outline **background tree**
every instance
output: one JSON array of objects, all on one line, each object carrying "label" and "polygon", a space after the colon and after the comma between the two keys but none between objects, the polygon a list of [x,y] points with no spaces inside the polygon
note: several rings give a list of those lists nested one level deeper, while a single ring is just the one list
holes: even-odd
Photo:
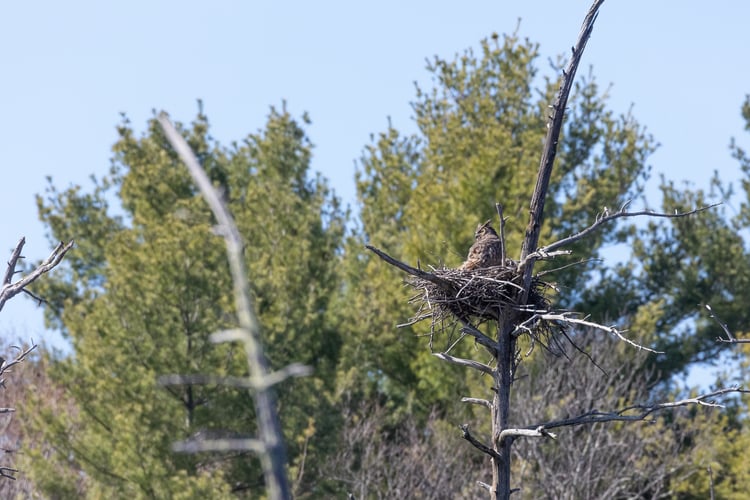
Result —
[{"label": "background tree", "polygon": [[[548,110],[558,86],[557,80],[538,78],[537,45],[512,35],[482,41],[479,55],[470,50],[450,61],[435,58],[428,66],[436,86],[432,89],[417,88],[417,100],[412,104],[419,133],[404,137],[392,126],[367,147],[358,169],[357,182],[362,224],[348,245],[347,273],[350,309],[356,316],[356,331],[346,339],[340,390],[367,386],[389,402],[396,416],[401,411],[427,415],[434,404],[451,413],[456,405],[446,403],[468,393],[468,387],[484,387],[487,381],[434,361],[429,351],[419,347],[418,331],[410,327],[395,331],[393,318],[408,318],[412,314],[398,274],[362,252],[363,244],[371,241],[401,260],[429,265],[457,266],[470,246],[475,225],[493,216],[495,200],[501,202],[508,219],[506,226],[508,248],[519,248],[538,164]],[[606,107],[607,98],[591,75],[574,87],[569,104],[570,109],[558,150],[559,168],[553,172],[542,238],[547,242],[584,228],[603,206],[617,206],[639,194],[649,171],[646,161],[655,143],[631,115],[618,115]],[[554,278],[569,291],[595,278],[599,264],[594,263],[561,271]],[[604,245],[618,241],[623,235],[615,231],[596,235],[581,255],[597,257]],[[444,350],[458,338],[445,336],[432,338],[434,352]],[[565,305],[573,305],[581,299],[574,293],[566,293]],[[468,341],[457,353],[475,350]],[[465,416],[473,410],[464,407],[458,413]],[[362,375],[354,383],[354,372]],[[554,263],[563,267],[569,260]]]},{"label": "background tree", "polygon": [[[492,402],[481,400],[476,401],[490,407],[492,416],[492,434],[486,446],[468,434],[466,427],[462,426],[465,438],[493,459],[493,480],[491,485],[484,485],[489,489],[492,498],[508,498],[511,492],[509,481],[510,444],[526,430],[535,431],[533,426],[515,430],[507,417],[510,400],[510,387],[515,379],[517,365],[521,358],[516,349],[515,333],[525,313],[513,308],[533,305],[547,309],[541,302],[528,298],[532,288],[531,278],[535,260],[542,260],[546,254],[536,255],[540,239],[539,229],[542,224],[542,215],[546,200],[555,199],[553,192],[548,192],[553,163],[558,145],[558,137],[572,79],[581,53],[588,37],[600,2],[595,2],[588,15],[578,41],[573,49],[572,61],[564,72],[559,97],[554,103],[542,157],[542,166],[537,177],[531,204],[531,219],[524,239],[517,274],[524,277],[520,294],[510,289],[506,290],[509,296],[506,303],[487,303],[485,308],[496,310],[495,316],[471,312],[465,313],[497,321],[497,331],[483,334],[475,329],[471,336],[490,352],[490,362],[484,365],[477,361],[475,356],[459,356],[472,360],[457,363],[475,368],[477,373],[492,374]],[[432,328],[440,331],[442,324],[453,317],[465,324],[468,320],[453,308],[444,303],[453,299],[457,307],[471,295],[472,291],[466,291],[470,283],[463,281],[460,270],[453,281],[449,272],[425,273],[398,262],[376,249],[368,247],[389,263],[413,275],[420,282],[411,284],[416,288],[425,290],[418,299],[423,304],[414,321],[427,317],[433,317]],[[606,415],[593,410],[570,422],[557,419],[538,428],[535,435],[540,437],[548,434],[546,429],[589,422],[626,419],[621,412]],[[606,221],[626,215],[624,207],[613,215],[604,204],[603,213],[586,232],[590,235],[592,229]],[[518,282],[514,273],[515,263],[508,267],[509,277],[498,278]],[[638,419],[642,418],[664,405],[648,406]],[[555,321],[565,321],[563,314],[554,318],[540,318]],[[580,232],[569,242],[584,241]],[[622,339],[617,330],[601,326],[602,330],[613,332]],[[433,348],[434,335],[430,335],[430,348]],[[506,223],[500,211],[501,225]],[[444,313],[435,311],[443,307]],[[681,400],[677,406],[687,403]],[[487,310],[478,305],[477,309]]]},{"label": "background tree", "polygon": [[[193,456],[172,453],[170,443],[198,432],[220,434],[253,428],[250,396],[223,388],[190,385],[167,391],[156,386],[157,375],[169,373],[210,373],[244,375],[247,367],[236,347],[208,343],[209,333],[234,326],[231,287],[222,243],[211,232],[213,217],[153,119],[143,137],[137,139],[127,120],[122,123],[110,177],[96,183],[93,193],[82,194],[77,186],[60,193],[52,186],[39,202],[41,216],[53,235],[76,234],[91,260],[70,261],[66,276],[40,292],[55,298],[50,314],[71,340],[76,356],[53,361],[50,376],[69,390],[80,411],[62,416],[47,407],[30,431],[52,444],[55,451],[47,462],[39,460],[41,448],[31,458],[36,478],[51,477],[51,469],[62,463],[69,467],[60,481],[73,481],[79,468],[87,478],[86,493],[90,496],[117,495],[188,497],[259,491],[262,487],[257,462],[252,456]],[[278,369],[293,360],[314,366],[316,376],[283,387],[280,404],[295,471],[301,469],[301,460],[308,459],[306,471],[315,470],[314,457],[325,444],[319,445],[316,432],[332,422],[326,396],[338,350],[338,334],[326,314],[328,298],[337,285],[334,256],[343,230],[344,215],[322,178],[308,176],[311,145],[300,125],[284,110],[271,110],[265,130],[225,149],[210,138],[206,117],[201,114],[183,134],[216,184],[221,188],[249,245],[246,252],[270,361]],[[116,194],[123,213],[118,218],[108,206]],[[44,408],[44,400],[30,402]]]}]

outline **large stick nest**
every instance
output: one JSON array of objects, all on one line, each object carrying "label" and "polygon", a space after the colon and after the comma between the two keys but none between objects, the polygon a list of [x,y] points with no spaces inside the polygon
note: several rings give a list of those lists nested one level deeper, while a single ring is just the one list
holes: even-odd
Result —
[{"label": "large stick nest", "polygon": [[520,316],[515,316],[517,325],[533,318],[535,314],[547,312],[550,304],[544,293],[553,286],[534,276],[528,296],[525,301],[520,300],[523,292],[523,277],[514,262],[508,261],[510,265],[467,270],[446,268],[434,269],[430,274],[439,280],[433,281],[417,276],[412,276],[407,280],[408,284],[420,292],[412,298],[412,302],[418,304],[418,311],[409,323],[414,323],[428,318],[432,318],[432,331],[441,330],[444,323],[455,324],[456,320],[476,324],[490,320],[497,321],[504,320],[512,311],[518,311]]}]

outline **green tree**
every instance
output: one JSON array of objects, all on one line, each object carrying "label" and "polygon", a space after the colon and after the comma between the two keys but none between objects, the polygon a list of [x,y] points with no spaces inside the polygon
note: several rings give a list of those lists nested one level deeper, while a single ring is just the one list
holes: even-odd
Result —
[{"label": "green tree", "polygon": [[[426,334],[424,327],[396,329],[394,324],[412,316],[398,273],[361,249],[368,241],[404,261],[425,265],[456,267],[464,258],[477,224],[494,216],[494,202],[502,202],[507,218],[506,233],[510,257],[517,258],[528,215],[528,201],[534,186],[548,110],[559,83],[555,80],[537,78],[538,46],[514,35],[482,41],[478,55],[470,50],[450,61],[436,58],[428,66],[435,88],[418,90],[413,106],[418,133],[404,137],[391,125],[366,148],[356,177],[362,224],[348,245],[347,288],[354,332],[346,338],[339,390],[369,386],[369,391],[389,400],[393,408],[426,412],[437,403],[451,413],[468,387],[488,384],[459,368],[436,362],[426,347],[427,341],[416,336]],[[607,108],[607,95],[590,75],[573,89],[545,214],[542,242],[549,242],[586,227],[604,207],[617,207],[638,195],[649,172],[646,160],[655,147],[652,139],[630,114],[618,115]],[[561,270],[554,276],[565,290],[563,305],[574,306],[583,298],[574,291],[596,277],[596,263]],[[624,232],[604,231],[574,247],[575,256],[552,263],[561,266],[574,260],[600,256],[604,245],[622,240]],[[431,348],[441,352],[458,337],[436,332],[431,338]],[[459,349],[472,350],[476,347],[467,341]]]},{"label": "green tree", "polygon": [[[50,300],[49,319],[61,327],[72,343],[74,355],[54,361],[49,374],[70,393],[78,411],[61,414],[40,399],[29,403],[42,409],[28,431],[48,447],[37,447],[30,460],[36,479],[52,492],[72,491],[82,474],[86,496],[100,498],[108,495],[159,498],[223,497],[231,491],[256,495],[263,488],[258,464],[253,456],[197,456],[172,453],[171,442],[199,433],[254,432],[252,404],[247,393],[209,386],[157,387],[156,376],[171,373],[245,374],[247,367],[238,347],[208,343],[211,332],[234,326],[231,287],[222,240],[212,234],[212,216],[154,120],[139,139],[126,119],[120,126],[111,173],[87,194],[78,186],[60,192],[51,184],[46,197],[38,199],[40,214],[55,239],[75,238],[81,250],[68,263],[65,275],[36,291]],[[314,366],[315,376],[283,384],[279,389],[283,425],[299,487],[310,477],[301,475],[302,468],[314,474],[317,455],[328,446],[322,432],[334,423],[328,396],[341,340],[327,312],[329,298],[338,285],[335,255],[341,244],[345,216],[323,178],[308,174],[312,146],[300,124],[285,111],[271,110],[265,129],[226,149],[208,136],[208,119],[201,114],[182,132],[231,208],[247,243],[246,256],[269,360],[275,369],[294,361]],[[110,209],[109,202],[119,201],[118,211]]]},{"label": "green tree", "polygon": [[[396,425],[400,417],[415,410],[423,415],[435,404],[449,421],[466,421],[468,409],[456,407],[458,399],[485,382],[459,368],[436,363],[416,334],[430,334],[430,348],[439,352],[457,340],[457,336],[410,327],[398,332],[393,324],[412,315],[397,272],[361,250],[364,243],[371,243],[402,260],[428,265],[455,267],[462,260],[475,224],[492,216],[494,201],[501,201],[509,218],[506,231],[509,248],[516,250],[526,221],[525,207],[535,179],[546,109],[557,86],[549,80],[536,94],[532,92],[536,47],[507,36],[501,45],[498,40],[483,42],[481,58],[470,51],[450,62],[436,59],[428,68],[434,74],[435,88],[429,92],[418,88],[418,100],[413,104],[419,133],[403,137],[393,126],[373,140],[363,156],[357,178],[362,224],[348,245],[347,290],[358,290],[359,301],[349,301],[362,326],[345,346],[339,389],[360,398],[377,397],[392,409],[382,427]],[[739,292],[743,268],[730,272],[734,259],[742,255],[742,245],[719,213],[677,220],[672,224],[654,224],[643,234],[630,225],[607,229],[574,248],[575,258],[600,257],[611,242],[635,241],[638,259],[610,268],[596,263],[558,271],[554,275],[564,292],[557,304],[595,313],[599,321],[636,324],[641,342],[677,348],[676,336],[686,320],[694,318],[699,297],[720,298],[729,282]],[[589,225],[604,206],[616,209],[639,194],[648,173],[646,162],[654,143],[629,114],[617,117],[606,109],[606,100],[591,77],[578,86],[570,104],[570,113],[561,142],[541,241],[555,241]],[[717,480],[723,491],[740,491],[737,470],[727,473],[741,455],[736,447],[721,453],[666,417],[658,423],[662,432],[624,429],[630,441],[648,445],[641,456],[606,456],[607,464],[598,463],[600,450],[585,459],[602,469],[631,472],[622,490],[653,492],[683,487],[691,477],[702,477],[690,460],[713,453],[725,468]],[[606,394],[610,401],[624,403],[634,397],[647,398],[655,376],[667,381],[674,371],[667,362],[683,357],[680,368],[699,358],[689,349],[682,354],[658,357],[655,371],[653,361],[628,365],[637,378],[639,393],[628,387],[620,394],[615,387]],[[682,412],[675,420],[686,418],[709,437],[725,431],[730,438],[745,436],[726,429],[718,415],[704,418],[697,412]],[[706,204],[703,193],[683,195],[665,185],[665,211],[687,211]],[[576,461],[574,456],[562,461],[554,452],[547,455],[549,480]],[[693,267],[685,268],[680,233],[692,246]],[[709,238],[691,233],[696,226],[722,229]],[[545,360],[525,360],[529,373],[545,369]],[[702,274],[701,259],[709,261],[722,277]],[[519,402],[535,397],[536,390],[517,393]],[[579,392],[555,395],[566,403]],[[724,241],[729,248],[712,251],[717,242]],[[596,429],[597,436],[609,437],[609,429]],[[673,261],[662,267],[657,258]],[[464,352],[475,349],[474,345],[463,345]],[[724,297],[723,307],[732,307]]]},{"label": "green tree", "polygon": [[[663,221],[652,221],[633,235],[633,261],[622,266],[619,273],[611,273],[601,287],[610,290],[628,288],[631,307],[639,307],[658,298],[663,299],[656,328],[660,335],[655,339],[657,348],[666,353],[655,361],[662,381],[667,380],[673,375],[682,372],[694,362],[714,362],[727,347],[715,341],[723,333],[718,323],[710,318],[701,305],[708,304],[729,329],[739,335],[749,330],[750,316],[745,305],[750,298],[750,257],[745,236],[750,225],[750,157],[734,138],[731,144],[732,156],[738,160],[744,177],[741,181],[741,193],[735,193],[733,186],[723,183],[716,172],[709,189],[695,189],[662,178],[661,185],[663,210],[687,210],[717,202],[726,202],[730,204],[704,212],[700,216]],[[750,131],[750,97],[741,108]],[[739,210],[732,209],[739,197]]]}]

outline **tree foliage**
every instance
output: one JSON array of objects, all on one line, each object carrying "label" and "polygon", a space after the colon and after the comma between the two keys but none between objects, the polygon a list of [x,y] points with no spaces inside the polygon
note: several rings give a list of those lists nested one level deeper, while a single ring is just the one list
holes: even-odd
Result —
[{"label": "tree foliage", "polygon": [[[257,491],[260,487],[257,463],[251,456],[208,457],[177,454],[170,451],[172,441],[200,433],[251,432],[253,416],[248,394],[203,385],[169,389],[157,387],[156,376],[171,373],[243,374],[247,367],[234,347],[211,345],[208,334],[233,326],[231,286],[222,242],[212,234],[213,218],[153,119],[144,135],[139,138],[126,120],[118,129],[120,135],[110,175],[87,194],[79,186],[60,192],[51,186],[45,198],[39,198],[40,213],[55,239],[74,235],[83,250],[68,263],[66,275],[37,292],[51,298],[50,316],[71,340],[75,355],[55,362],[51,372],[58,383],[67,388],[79,410],[72,414],[58,414],[41,400],[31,402],[44,408],[33,430],[54,446],[50,461],[33,461],[37,477],[44,477],[61,461],[84,473],[88,496],[180,497],[221,496],[231,491]],[[339,347],[339,335],[326,314],[328,300],[337,285],[335,259],[345,217],[323,179],[308,175],[311,146],[300,124],[285,111],[272,110],[264,130],[227,149],[208,136],[208,122],[202,114],[183,133],[229,204],[248,243],[246,254],[270,360],[277,369],[293,360],[314,366],[317,376],[284,387],[281,394],[285,430],[296,462],[305,458],[296,438],[310,428],[325,429],[331,418],[325,396]],[[314,457],[320,445],[306,442],[305,453]],[[121,213],[115,216],[109,204],[116,199]]]},{"label": "tree foliage", "polygon": [[[437,364],[416,336],[426,332],[410,328],[395,330],[392,318],[408,319],[411,313],[397,275],[361,252],[362,243],[371,242],[402,260],[437,266],[458,266],[472,240],[474,226],[493,216],[495,201],[502,203],[507,216],[506,235],[510,252],[519,250],[530,196],[533,189],[548,110],[558,81],[538,78],[538,46],[514,35],[482,41],[478,55],[470,50],[452,60],[435,59],[428,65],[435,87],[427,90],[417,87],[417,99],[412,104],[419,132],[405,137],[392,126],[372,140],[364,154],[356,177],[362,224],[348,246],[349,286],[362,300],[353,308],[359,321],[354,343],[363,356],[355,358],[362,374],[390,399],[414,402],[424,412],[439,402],[445,409],[472,384],[483,384],[477,379],[466,381],[460,369]],[[550,241],[586,227],[604,206],[618,206],[639,193],[648,174],[647,158],[656,145],[630,114],[618,115],[606,107],[607,97],[591,76],[576,86],[570,104],[570,114],[558,149],[559,167],[555,170],[541,241]],[[590,265],[559,271],[554,278],[568,291],[582,288],[597,267]],[[604,244],[617,241],[622,235],[615,231],[599,233],[575,258],[598,257]],[[432,349],[442,351],[458,337],[432,337]],[[567,293],[569,306],[579,300],[575,293]]]},{"label": "tree foliage", "polygon": [[[427,64],[433,85],[415,88],[415,134],[403,134],[391,123],[365,147],[356,174],[358,219],[345,239],[346,214],[322,177],[310,174],[312,147],[304,129],[308,119],[294,120],[285,109],[271,111],[264,129],[226,147],[211,138],[204,114],[180,129],[230,207],[247,244],[246,257],[268,356],[274,369],[295,361],[314,366],[314,377],[287,382],[279,387],[279,409],[290,453],[290,471],[298,498],[323,498],[355,492],[360,496],[404,497],[419,487],[427,498],[474,495],[465,476],[481,469],[453,425],[481,420],[457,400],[492,382],[431,357],[458,341],[455,352],[475,355],[478,348],[450,327],[433,333],[420,326],[394,327],[414,314],[398,275],[363,249],[368,242],[421,267],[459,265],[472,240],[474,226],[494,216],[495,201],[503,204],[510,257],[518,256],[550,105],[559,83],[539,69],[538,46],[515,35],[490,38],[450,60],[435,57]],[[75,186],[59,191],[52,182],[37,206],[52,239],[78,241],[59,272],[33,289],[49,302],[47,320],[71,340],[73,356],[48,356],[42,364],[56,395],[33,394],[27,405],[36,416],[24,425],[31,449],[25,466],[39,491],[59,498],[130,496],[138,498],[255,497],[263,486],[257,460],[249,455],[182,455],[171,452],[171,442],[198,434],[232,436],[255,428],[249,395],[212,386],[158,387],[156,376],[173,373],[245,375],[246,363],[233,346],[209,344],[209,333],[235,326],[229,276],[222,243],[212,232],[213,218],[153,119],[140,136],[124,118],[108,176],[93,179],[92,189]],[[632,326],[643,343],[653,343],[667,354],[646,360],[572,334],[607,371],[605,378],[583,357],[549,361],[539,348],[523,361],[516,418],[526,422],[645,397],[655,381],[667,381],[691,362],[716,356],[717,323],[698,315],[697,303],[709,303],[738,335],[747,328],[746,296],[750,271],[744,235],[750,221],[747,201],[732,219],[723,211],[638,228],[622,224],[573,246],[574,255],[546,264],[561,293],[555,305],[592,312],[598,321]],[[739,409],[725,417],[685,412],[685,429],[666,417],[649,427],[607,426],[571,433],[558,444],[527,442],[517,472],[527,497],[583,498],[587,495],[705,495],[710,464],[716,489],[726,499],[745,491],[746,416]],[[649,174],[648,158],[657,144],[632,115],[611,111],[605,91],[590,74],[574,87],[559,147],[540,242],[552,242],[588,226],[605,207],[616,208],[640,195]],[[711,192],[685,190],[663,181],[664,211],[688,210],[732,191],[717,179]],[[611,245],[632,243],[634,259],[613,266],[610,260],[566,266],[582,258],[607,258]],[[749,155],[735,142],[731,150],[750,179]],[[616,442],[627,443],[631,454],[614,454],[605,447]],[[600,479],[619,474],[621,488],[614,490]],[[750,130],[750,97],[742,109]],[[559,480],[574,464],[583,468]],[[741,186],[750,200],[750,181]],[[476,434],[490,432],[477,423]]]}]

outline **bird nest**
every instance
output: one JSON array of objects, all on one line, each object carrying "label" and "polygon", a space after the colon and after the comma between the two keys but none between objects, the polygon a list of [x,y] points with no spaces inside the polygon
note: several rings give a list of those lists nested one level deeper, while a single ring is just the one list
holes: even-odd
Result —
[{"label": "bird nest", "polygon": [[429,276],[410,276],[407,283],[420,292],[410,300],[418,306],[417,314],[406,324],[413,324],[428,318],[432,319],[431,332],[443,330],[446,323],[451,325],[456,324],[456,320],[474,325],[488,321],[500,321],[513,314],[515,324],[522,325],[522,333],[532,333],[541,326],[543,330],[548,331],[548,326],[541,325],[535,319],[537,315],[549,311],[549,302],[544,293],[552,286],[537,277],[533,278],[528,296],[525,301],[521,300],[523,292],[523,277],[514,262],[510,261],[508,266],[498,266],[469,270],[444,268],[432,270]]}]

